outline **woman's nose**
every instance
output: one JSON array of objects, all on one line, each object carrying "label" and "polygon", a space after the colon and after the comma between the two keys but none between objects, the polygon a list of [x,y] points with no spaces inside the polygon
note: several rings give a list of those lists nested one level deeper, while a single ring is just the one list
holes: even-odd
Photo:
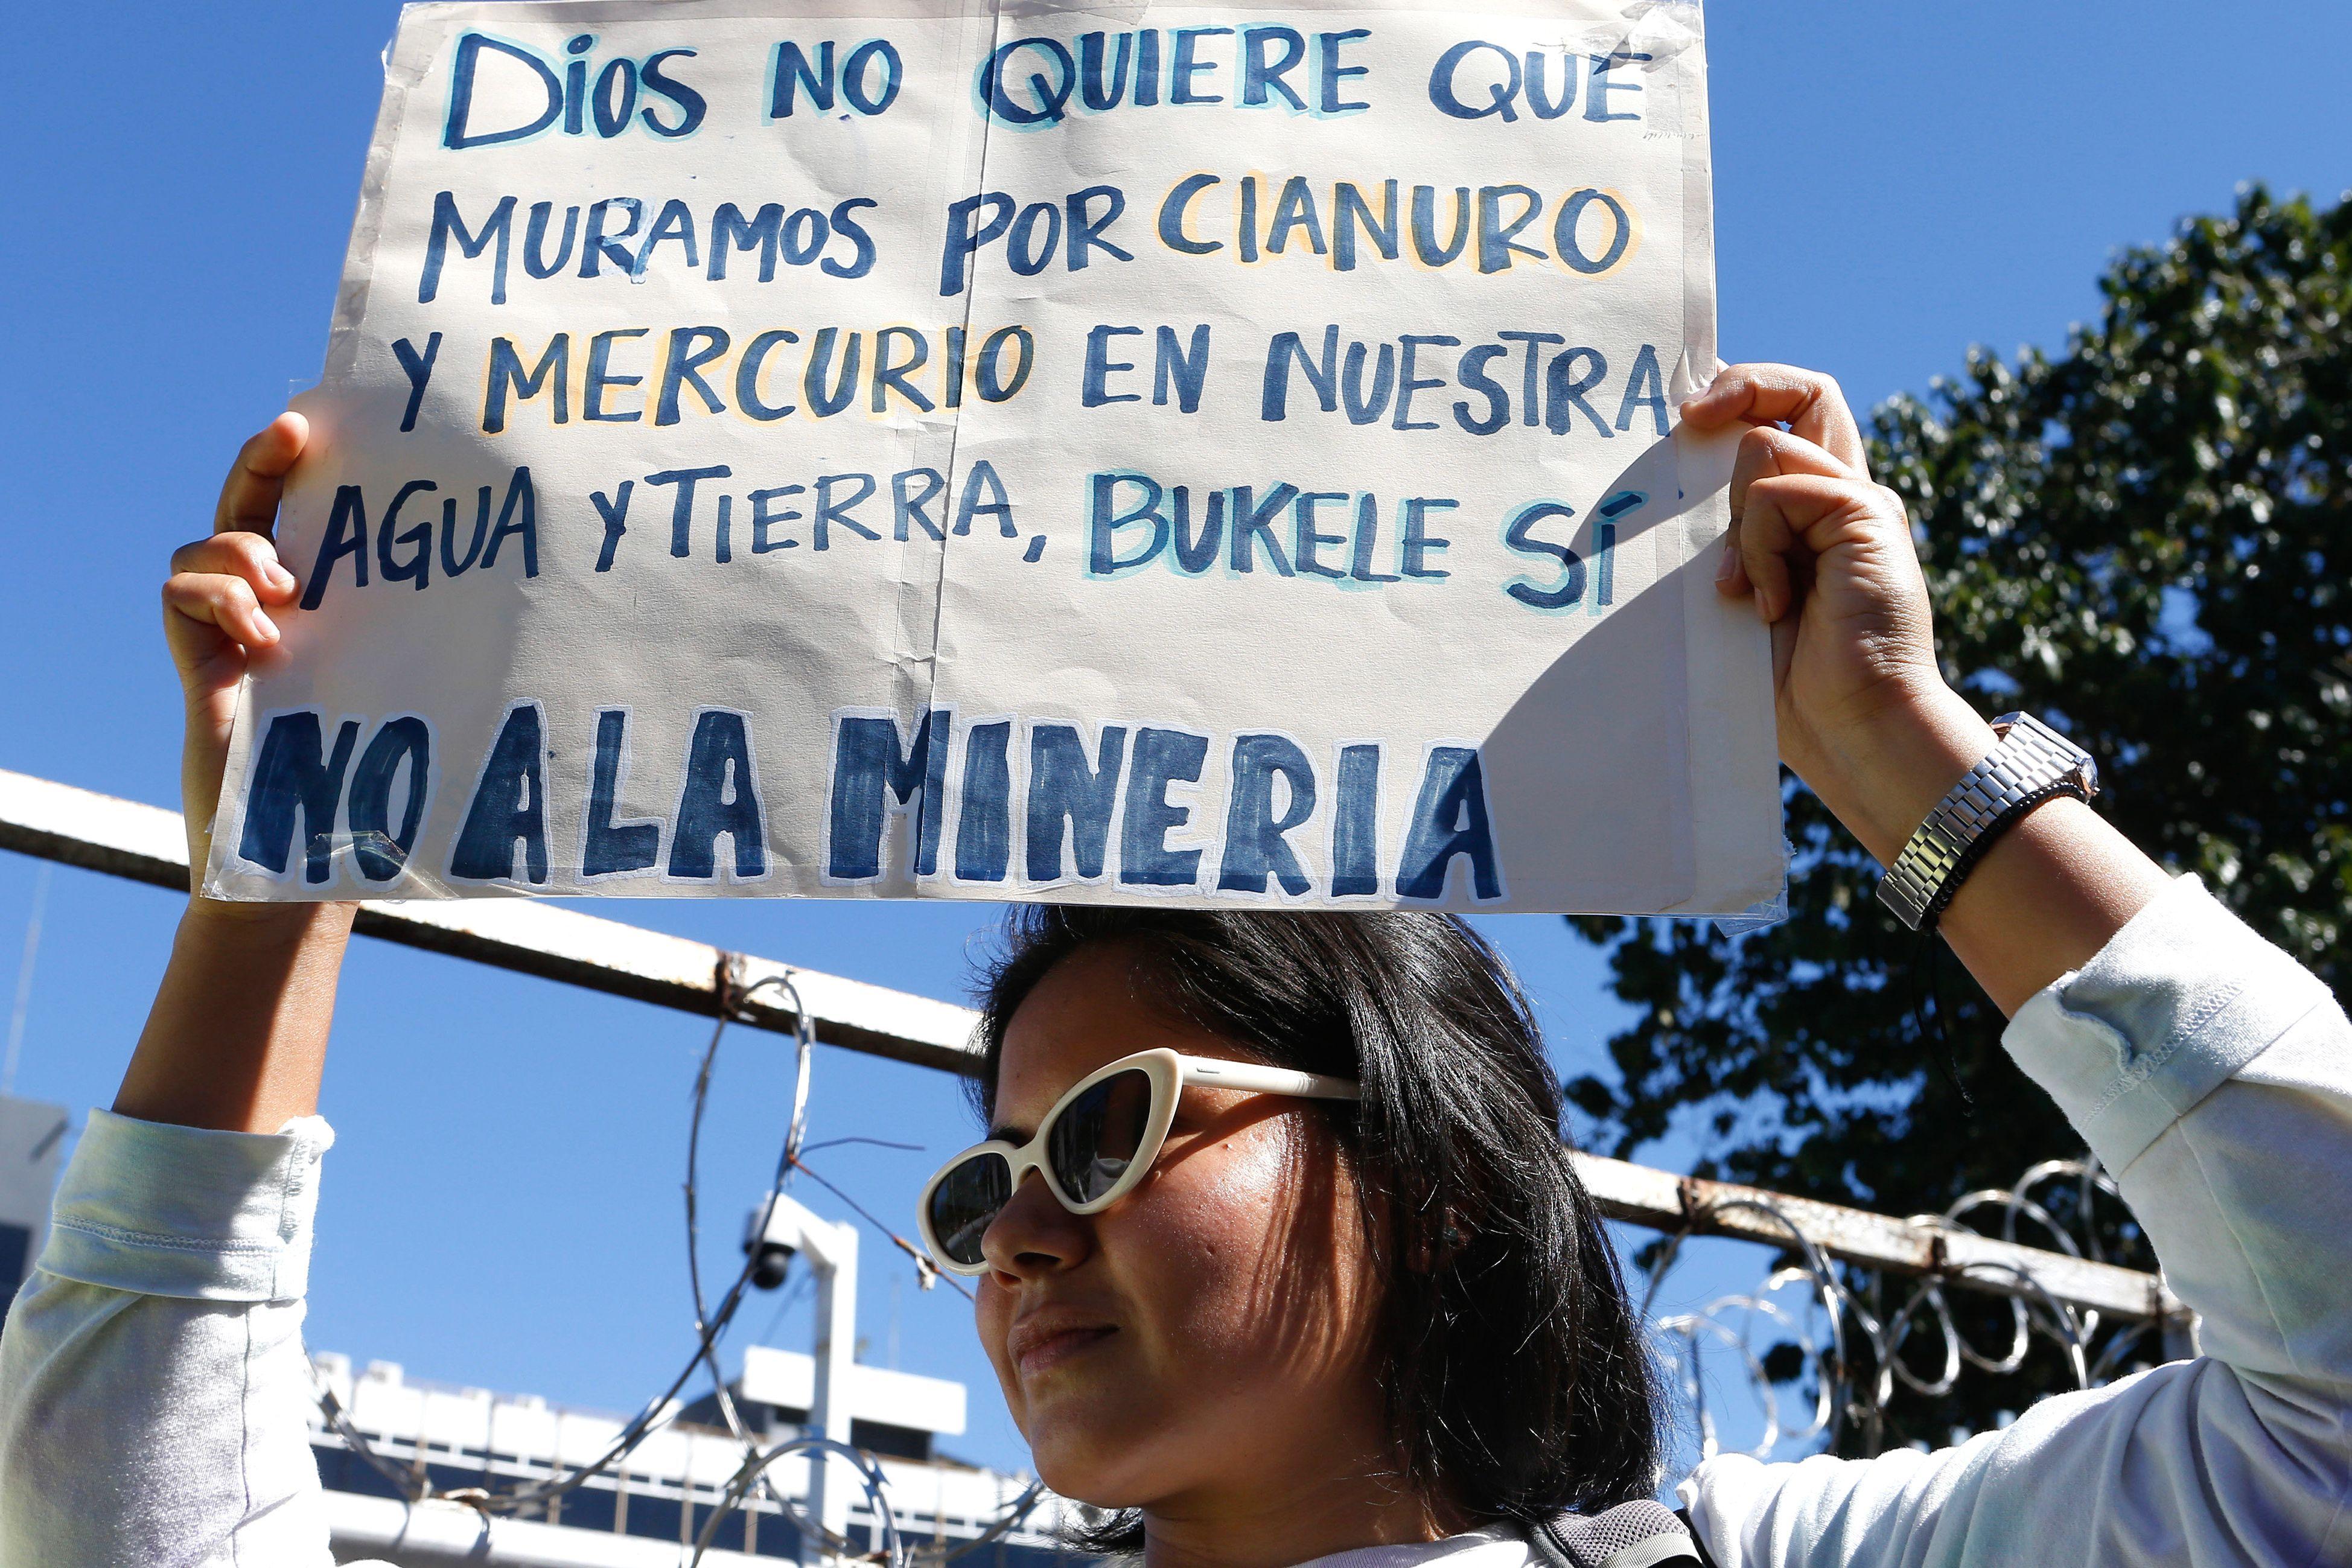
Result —
[{"label": "woman's nose", "polygon": [[1051,1194],[1041,1172],[1028,1171],[1012,1196],[982,1237],[983,1258],[1006,1283],[1043,1277],[1076,1267],[1092,1249],[1091,1219],[1070,1213]]}]

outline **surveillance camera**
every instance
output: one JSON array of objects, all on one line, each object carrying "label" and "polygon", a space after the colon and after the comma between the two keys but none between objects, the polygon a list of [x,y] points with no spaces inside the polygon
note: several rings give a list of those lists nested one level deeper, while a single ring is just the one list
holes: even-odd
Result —
[{"label": "surveillance camera", "polygon": [[790,1262],[796,1251],[793,1247],[774,1242],[761,1242],[754,1248],[747,1246],[746,1250],[754,1252],[751,1281],[755,1288],[763,1290],[772,1290],[781,1286],[786,1278]]},{"label": "surveillance camera", "polygon": [[821,1273],[848,1257],[854,1268],[854,1231],[844,1236],[844,1228],[821,1219],[787,1194],[773,1193],[747,1215],[742,1241],[744,1252],[753,1259],[753,1282],[763,1289],[772,1289],[783,1280],[790,1259],[802,1251],[807,1252],[813,1264]]}]

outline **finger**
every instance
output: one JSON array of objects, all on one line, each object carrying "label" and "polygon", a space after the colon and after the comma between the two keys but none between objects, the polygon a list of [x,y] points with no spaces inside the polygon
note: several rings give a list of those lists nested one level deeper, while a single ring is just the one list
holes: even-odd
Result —
[{"label": "finger", "polygon": [[1743,511],[1749,487],[1759,479],[1794,474],[1810,475],[1837,479],[1861,481],[1864,477],[1812,441],[1775,426],[1766,426],[1750,429],[1740,439],[1728,493],[1730,510],[1735,519]]},{"label": "finger", "polygon": [[1728,367],[1702,394],[1682,405],[1682,417],[1700,430],[1720,429],[1738,422],[1756,424],[1787,423],[1794,434],[1821,447],[1858,473],[1867,472],[1866,455],[1858,425],[1835,379],[1820,373],[1781,364],[1744,364]]},{"label": "finger", "polygon": [[279,604],[294,596],[298,582],[279,561],[273,543],[264,536],[248,531],[220,533],[183,546],[170,558],[172,574],[235,574],[248,583],[262,601]]},{"label": "finger", "polygon": [[1753,585],[1744,565],[1744,537],[1742,507],[1735,506],[1730,509],[1729,522],[1717,570],[1717,585],[1718,593],[1734,597],[1746,597],[1751,595]]},{"label": "finger", "polygon": [[1716,585],[1718,593],[1727,597],[1745,597],[1752,594],[1752,584],[1747,574],[1741,554],[1741,531],[1738,519],[1735,518],[1721,547],[1716,575]]},{"label": "finger", "polygon": [[1769,626],[1778,620],[1794,601],[1791,555],[1798,542],[1796,530],[1771,485],[1760,485],[1752,490],[1739,536],[1739,560],[1744,579],[1759,617]]},{"label": "finger", "polygon": [[286,476],[301,454],[310,434],[307,421],[302,415],[288,409],[244,444],[224,483],[215,510],[215,531],[244,531],[268,535],[272,531]]},{"label": "finger", "polygon": [[[1749,488],[1743,529],[1743,561],[1759,588],[1759,611],[1770,622],[1795,608],[1794,572],[1810,572],[1813,561],[1843,547],[1861,545],[1893,551],[1914,574],[1917,571],[1906,511],[1894,493],[1869,482],[1793,473],[1758,479]],[[1769,552],[1789,568],[1769,575],[1761,558]]]},{"label": "finger", "polygon": [[200,651],[197,644],[184,640],[194,627],[209,627],[248,648],[274,646],[281,636],[277,625],[258,603],[251,584],[240,575],[191,572],[175,574],[165,583],[162,595],[166,613],[166,630],[175,650]]},{"label": "finger", "polygon": [[1750,489],[1758,480],[1796,474],[1853,481],[1862,478],[1822,447],[1809,440],[1772,426],[1752,427],[1741,437],[1728,491],[1731,525],[1717,574],[1717,590],[1732,597],[1748,595],[1754,585],[1740,557],[1740,525]]}]

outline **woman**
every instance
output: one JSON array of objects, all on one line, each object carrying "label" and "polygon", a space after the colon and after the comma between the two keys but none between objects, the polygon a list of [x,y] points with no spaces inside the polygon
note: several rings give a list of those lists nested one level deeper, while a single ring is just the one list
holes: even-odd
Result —
[{"label": "woman", "polygon": [[[1530,1558],[1526,1522],[1648,1494],[1657,1483],[1656,1412],[1614,1260],[1557,1143],[1558,1099],[1517,994],[1482,946],[1440,917],[1234,917],[1073,910],[1020,920],[985,1010],[983,1102],[996,1141],[941,1172],[924,1226],[947,1262],[977,1276],[981,1334],[1045,1479],[1065,1495],[1118,1509],[1150,1568],[1280,1568],[1343,1553],[1360,1565],[1514,1568]],[[2352,1266],[2352,1029],[2323,987],[2183,879],[2170,880],[2074,797],[2061,795],[2015,818],[1960,880],[1940,930],[2011,1022],[2005,1043],[2115,1173],[2202,1328],[2204,1356],[2042,1404],[2011,1426],[1946,1451],[1775,1466],[1722,1458],[1682,1483],[1694,1532],[1720,1568],[1875,1563],[2311,1563],[2352,1562],[2352,1316],[2340,1303]],[[194,899],[113,1113],[96,1112],[61,1186],[52,1236],[0,1346],[0,1556],[13,1563],[324,1563],[330,1559],[305,1426],[300,1302],[325,1125],[312,1115],[348,906],[225,906]],[[1859,433],[1833,383],[1781,366],[1735,367],[1682,411],[1701,429],[1745,426],[1719,584],[1772,626],[1780,755],[1887,863],[1997,737],[1938,677],[1923,585],[1900,502],[1868,481]],[[289,415],[248,443],[225,489],[213,535],[175,556],[164,618],[189,701],[184,789],[193,862],[203,864],[238,673],[297,590],[267,538],[303,427]]]}]

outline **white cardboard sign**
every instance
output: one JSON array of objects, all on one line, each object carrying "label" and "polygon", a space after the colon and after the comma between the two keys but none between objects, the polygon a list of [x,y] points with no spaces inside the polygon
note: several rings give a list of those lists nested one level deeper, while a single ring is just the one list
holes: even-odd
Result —
[{"label": "white cardboard sign", "polygon": [[972,0],[587,0],[410,5],[394,46],[320,386],[299,400],[315,435],[287,495],[279,546],[304,595],[244,692],[206,889],[241,900],[583,893],[1151,900],[1251,906],[1737,912],[1777,895],[1781,871],[1765,637],[1712,592],[1707,548],[1726,529],[1727,448],[1670,433],[1674,406],[1716,368],[1706,105],[1699,8],[1682,0],[1025,5]]}]

